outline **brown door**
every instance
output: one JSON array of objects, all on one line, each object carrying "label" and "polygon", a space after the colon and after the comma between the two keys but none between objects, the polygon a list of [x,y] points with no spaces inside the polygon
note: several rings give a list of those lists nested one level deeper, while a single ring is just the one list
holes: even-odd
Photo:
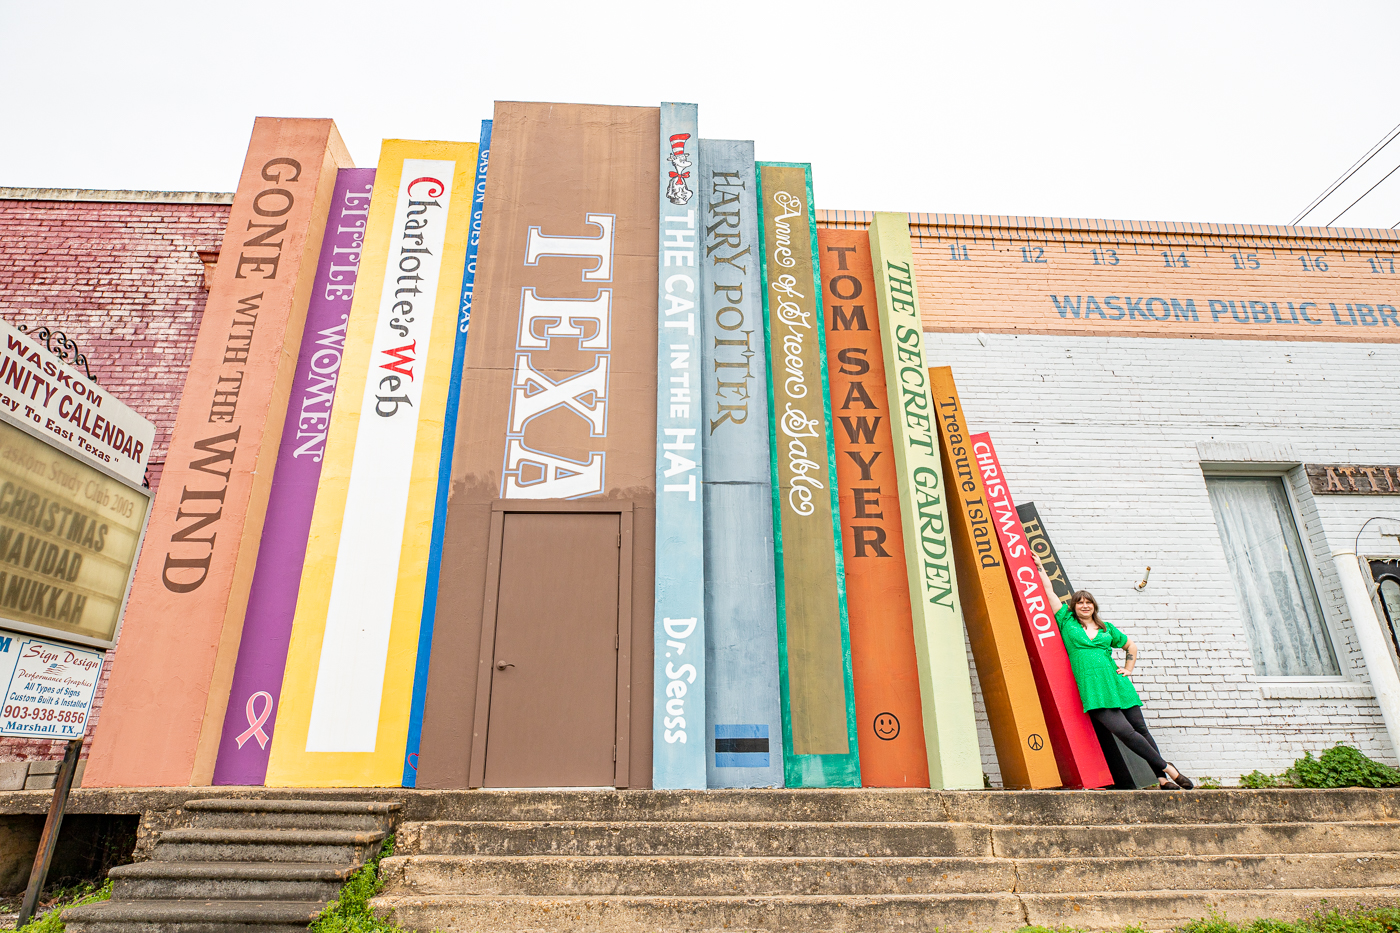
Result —
[{"label": "brown door", "polygon": [[620,515],[614,513],[547,512],[504,514],[485,763],[485,787],[613,786],[614,782],[619,588]]}]

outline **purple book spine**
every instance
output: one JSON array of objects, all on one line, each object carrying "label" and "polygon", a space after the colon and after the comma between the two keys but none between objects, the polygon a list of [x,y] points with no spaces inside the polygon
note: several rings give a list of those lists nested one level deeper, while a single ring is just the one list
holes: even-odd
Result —
[{"label": "purple book spine", "polygon": [[369,208],[375,169],[341,169],[338,174],[286,416],[213,779],[215,785],[264,785],[265,777],[324,450]]}]

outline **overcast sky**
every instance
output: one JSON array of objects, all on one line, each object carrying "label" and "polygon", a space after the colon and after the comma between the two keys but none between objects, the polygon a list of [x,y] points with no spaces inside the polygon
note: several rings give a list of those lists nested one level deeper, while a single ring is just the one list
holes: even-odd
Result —
[{"label": "overcast sky", "polygon": [[[334,117],[358,165],[374,165],[382,137],[473,139],[496,98],[647,105],[668,100],[697,102],[704,136],[755,139],[760,159],[813,162],[817,207],[1285,224],[1400,121],[1394,90],[1400,2],[1024,3],[768,2],[700,3],[514,2],[40,3],[0,0],[0,186],[228,191],[234,186],[255,115]],[[1341,225],[1389,227],[1400,221],[1399,171],[1337,222]],[[1400,162],[1399,139],[1308,219],[1324,224]]]}]

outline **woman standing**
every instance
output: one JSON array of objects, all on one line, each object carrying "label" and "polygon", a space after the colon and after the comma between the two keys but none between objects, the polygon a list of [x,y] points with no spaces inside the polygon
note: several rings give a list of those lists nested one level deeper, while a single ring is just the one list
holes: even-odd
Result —
[{"label": "woman standing", "polygon": [[[1037,557],[1036,562],[1042,575],[1043,589],[1053,609],[1086,713],[1147,762],[1157,776],[1160,788],[1170,790],[1192,789],[1195,784],[1163,758],[1142,716],[1142,702],[1130,678],[1137,656],[1137,646],[1114,626],[1100,619],[1096,599],[1086,589],[1075,592],[1066,606],[1055,594],[1049,577]],[[1116,647],[1125,649],[1126,664],[1118,667],[1111,654]]]}]

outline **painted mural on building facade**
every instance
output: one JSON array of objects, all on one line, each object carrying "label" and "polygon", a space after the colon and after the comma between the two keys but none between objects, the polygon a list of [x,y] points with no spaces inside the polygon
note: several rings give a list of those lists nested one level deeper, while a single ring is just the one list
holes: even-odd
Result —
[{"label": "painted mural on building facade", "polygon": [[[386,140],[376,169],[354,169],[330,121],[257,121],[139,568],[88,783],[275,786],[980,787],[991,746],[1005,787],[1106,786],[1113,758],[1084,715],[1029,555],[1040,554],[1061,599],[1063,575],[1037,516],[1018,509],[993,439],[964,406],[951,368],[927,368],[925,332],[944,330],[1290,340],[1400,340],[1394,289],[1361,251],[1299,251],[1278,228],[1240,231],[1235,255],[1185,230],[1057,231],[999,219],[818,211],[808,164],[754,161],[753,142],[702,139],[698,108],[499,103],[476,143]],[[155,655],[175,617],[200,634],[179,656],[195,685],[157,712],[139,686],[169,681]],[[1008,301],[993,310],[958,282],[997,281]],[[1190,277],[1204,269],[1240,272],[1237,295]],[[968,642],[992,742],[981,747]],[[142,730],[153,715],[172,728]]]}]

